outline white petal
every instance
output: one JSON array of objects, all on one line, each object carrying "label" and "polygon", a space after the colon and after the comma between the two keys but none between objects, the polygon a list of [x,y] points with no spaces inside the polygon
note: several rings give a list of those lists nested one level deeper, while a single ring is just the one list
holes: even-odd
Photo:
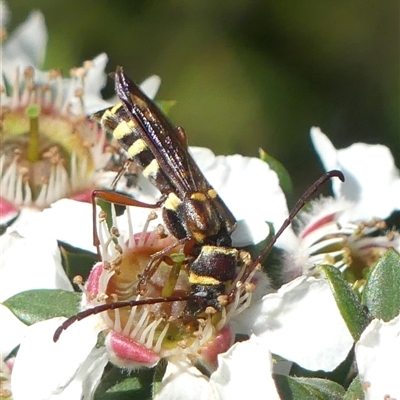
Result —
[{"label": "white petal", "polygon": [[207,148],[191,146],[189,149],[189,151],[192,156],[195,160],[198,165],[203,172],[208,171],[208,170],[213,168],[215,161],[216,156],[215,155],[211,150]]},{"label": "white petal", "polygon": [[106,80],[106,75],[104,71],[108,61],[108,57],[105,53],[101,53],[92,60],[93,65],[88,71],[85,77],[85,93],[93,94],[97,96],[101,97],[100,90],[105,86]]},{"label": "white petal", "polygon": [[[103,110],[112,106],[113,104],[109,102],[104,100],[100,97],[93,95],[89,94],[85,95],[85,114],[89,116],[90,116],[100,110]],[[80,106],[78,101],[72,101],[73,107],[72,112],[78,113],[79,108],[78,107]]]},{"label": "white petal", "polygon": [[18,216],[18,217],[8,229],[7,232],[9,233],[18,229],[18,227],[26,226],[30,221],[33,218],[36,222],[35,215],[40,213],[40,212],[37,208],[29,207],[22,207]]},{"label": "white petal", "polygon": [[[161,84],[161,78],[156,75],[153,75],[146,79],[139,85],[141,89],[150,99],[154,99],[158,91]],[[106,101],[98,97],[97,102],[92,101],[95,99],[91,99],[91,106],[86,108],[87,114],[92,114],[96,112],[114,105],[120,102],[120,100],[117,95],[116,95]]]},{"label": "white petal", "polygon": [[[88,318],[72,325],[61,336],[57,343],[52,342],[55,329],[66,319],[60,317],[49,320],[37,323],[28,328],[26,336],[23,340],[16,358],[12,375],[12,391],[14,400],[43,400],[52,399],[79,400],[83,398],[90,398],[89,389],[93,390],[94,381],[98,382],[99,377],[107,362],[103,349],[95,349],[99,327],[96,318]],[[90,365],[96,357],[98,362],[93,369]]]},{"label": "white petal", "polygon": [[156,75],[152,75],[143,81],[140,85],[141,90],[151,99],[155,98],[161,84],[161,79],[160,77]]},{"label": "white petal", "polygon": [[113,104],[102,99],[100,91],[104,86],[106,81],[106,75],[104,71],[106,65],[108,61],[108,57],[104,52],[92,59],[92,64],[85,74],[83,88],[81,81],[76,79],[63,79],[66,100],[65,101],[69,105],[71,113],[78,115],[82,114],[81,98],[76,97],[75,93],[78,88],[84,90],[84,111],[86,115],[90,115],[98,111],[112,106]]},{"label": "white petal", "polygon": [[386,323],[378,319],[373,320],[363,333],[358,343],[356,344],[355,351],[359,374],[361,379],[367,400],[390,398],[400,398],[400,390],[398,361],[400,358],[400,315]]},{"label": "white petal", "polygon": [[[288,212],[285,195],[279,185],[279,181],[275,172],[271,170],[267,163],[255,158],[238,155],[215,157],[209,149],[190,148],[193,156],[208,180],[217,191],[237,220],[255,220],[273,223],[276,232],[288,216]],[[289,227],[278,241],[277,245],[286,248],[291,243],[296,240],[293,232]]]},{"label": "white petal", "polygon": [[232,235],[233,246],[238,247],[242,247],[246,246],[250,244],[257,244],[266,239],[269,235],[270,231],[269,227],[267,223],[258,219],[253,220],[249,219],[238,221],[237,227]]},{"label": "white petal", "polygon": [[339,169],[344,173],[346,180],[343,184],[337,179],[332,180],[332,186],[336,197],[342,197],[356,204],[353,208],[349,217],[353,220],[366,220],[374,217],[381,218],[386,218],[396,209],[400,209],[400,176],[391,153],[387,147],[382,145],[370,145],[362,143],[357,143],[347,148],[340,150],[336,150],[328,138],[317,128],[311,128],[311,137],[315,148],[326,170],[333,169]]},{"label": "white petal", "polygon": [[219,399],[236,399],[241,400],[247,398],[251,394],[251,399],[280,399],[272,375],[272,365],[271,354],[265,343],[253,336],[247,341],[237,343],[233,346],[225,353],[218,356],[218,369],[210,376],[210,384],[219,395]]},{"label": "white petal", "polygon": [[89,70],[85,78],[84,93],[84,101],[85,111],[88,116],[99,110],[112,106],[112,104],[102,99],[100,90],[105,86],[107,76],[104,71],[108,61],[108,57],[104,52],[94,58],[92,61],[94,65]]},{"label": "white petal", "polygon": [[21,341],[28,327],[24,324],[4,305],[0,304],[0,327],[1,325],[0,334],[0,358],[3,360]]},{"label": "white petal", "polygon": [[[141,89],[150,99],[154,99],[156,96],[158,91],[161,84],[161,79],[158,75],[153,75],[147,78],[139,85]],[[120,102],[120,98],[116,95],[109,99],[108,98],[108,102],[114,105]]]},{"label": "white petal", "polygon": [[[109,361],[109,356],[107,352],[105,352],[103,348],[94,348],[80,369],[75,379],[75,383],[76,389],[72,389],[78,391],[82,388],[82,399],[89,399],[92,397],[95,390],[100,382],[104,372],[105,367]],[[67,390],[65,394],[65,399],[67,400],[70,398]]]},{"label": "white petal", "polygon": [[10,14],[9,8],[6,3],[5,1],[0,1],[0,27],[2,28],[7,25],[9,20]]},{"label": "white petal", "polygon": [[4,300],[20,292],[32,289],[45,288],[58,288],[68,290],[72,290],[72,286],[65,273],[62,267],[60,253],[55,238],[42,236],[38,230],[39,225],[37,225],[36,232],[32,235],[23,236],[18,232],[7,233],[0,237],[0,300]]},{"label": "white petal", "polygon": [[276,293],[266,295],[262,300],[254,304],[245,312],[234,319],[241,324],[240,328],[242,332],[253,333],[267,342],[271,352],[296,363],[309,370],[318,370],[331,371],[345,359],[353,344],[353,340],[338,309],[327,280],[301,277],[285,285]]},{"label": "white petal", "polygon": [[6,41],[2,49],[2,58],[4,71],[9,79],[13,81],[15,77],[15,70],[17,65],[22,68],[29,66],[40,67],[44,60],[48,36],[43,14],[38,11],[33,11],[28,17],[10,36]]},{"label": "white petal", "polygon": [[208,382],[208,378],[204,376],[201,372],[185,359],[177,359],[168,363],[166,371],[162,381],[162,385],[161,389],[154,398],[156,400],[168,400],[172,399],[177,400],[208,400],[219,399],[216,393]]},{"label": "white petal", "polygon": [[43,218],[48,226],[51,226],[52,234],[59,240],[67,243],[74,247],[96,253],[96,249],[93,243],[93,233],[92,208],[91,204],[67,199],[62,199],[51,205],[51,208],[43,210]]},{"label": "white petal", "polygon": [[339,168],[337,157],[337,151],[327,136],[317,127],[311,127],[310,134],[313,145],[317,153],[320,158],[324,168],[326,171]]}]

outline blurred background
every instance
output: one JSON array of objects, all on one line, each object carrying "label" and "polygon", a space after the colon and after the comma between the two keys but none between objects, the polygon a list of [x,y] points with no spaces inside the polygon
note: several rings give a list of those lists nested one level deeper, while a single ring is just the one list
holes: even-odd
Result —
[{"label": "blurred background", "polygon": [[[321,174],[322,169],[310,143],[309,128],[317,125],[328,135],[337,148],[347,147],[354,142],[381,143],[390,147],[400,167],[400,1],[339,0],[335,1],[309,0],[267,1],[232,0],[228,1],[154,0],[79,0],[58,1],[50,0],[12,0],[9,4],[12,14],[10,31],[25,19],[31,10],[38,9],[44,13],[49,33],[49,40],[45,68],[62,68],[65,72],[104,51],[109,57],[108,71],[113,71],[117,65],[122,65],[127,73],[139,82],[151,74],[157,74],[163,77],[158,99],[173,99],[178,102],[170,112],[171,120],[185,128],[191,145],[206,146],[218,154],[238,153],[257,157],[259,146],[284,164],[293,178],[296,197]],[[110,80],[103,94],[107,98],[114,94]]]}]

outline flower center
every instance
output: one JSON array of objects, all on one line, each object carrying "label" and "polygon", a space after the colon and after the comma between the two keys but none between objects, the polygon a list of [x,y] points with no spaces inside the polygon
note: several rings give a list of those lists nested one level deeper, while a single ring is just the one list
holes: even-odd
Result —
[{"label": "flower center", "polygon": [[[86,66],[72,71],[72,79],[68,80],[63,79],[59,71],[51,71],[43,78],[40,72],[36,80],[34,68],[26,68],[22,80],[17,70],[13,82],[2,90],[0,100],[0,124],[1,141],[0,164],[0,183],[2,187],[2,197],[17,206],[25,205],[43,208],[62,197],[70,197],[82,191],[92,189],[94,185],[94,173],[100,166],[95,156],[100,148],[102,153],[104,146],[104,135],[95,123],[86,118],[83,105],[83,96],[84,78],[91,65],[86,63]],[[78,103],[79,107],[73,107],[73,103]]]},{"label": "flower center", "polygon": [[[186,355],[196,359],[205,345],[210,346],[207,354],[217,352],[220,347],[211,345],[215,340],[224,342],[223,352],[232,344],[233,337],[226,328],[231,319],[249,306],[254,288],[252,281],[255,271],[247,276],[245,271],[250,261],[248,252],[239,251],[238,261],[239,267],[233,281],[226,283],[226,295],[220,295],[217,300],[220,304],[219,310],[208,306],[205,311],[198,315],[191,313],[186,301],[159,302],[155,303],[109,310],[101,315],[110,331],[105,342],[114,352],[112,359],[118,365],[126,365],[126,356],[119,354],[117,349],[125,348],[136,349],[130,353],[135,353],[142,348],[146,349],[146,360],[151,350],[151,359],[156,358]],[[166,233],[160,224],[157,228],[149,228],[150,222],[156,218],[156,213],[151,213],[141,233],[129,236],[127,240],[122,237],[117,227],[117,221],[113,212],[113,226],[110,230],[105,227],[107,217],[101,212],[99,235],[102,260],[92,271],[85,288],[87,306],[96,306],[116,302],[182,296],[189,298],[196,295],[191,292],[192,288],[189,278],[191,264],[186,258],[181,245],[176,246],[176,239]],[[146,278],[144,287],[141,285],[143,274]],[[141,364],[139,358],[134,360],[136,366]],[[133,232],[133,227],[129,226],[128,231]],[[128,220],[130,225],[130,214],[128,210]],[[244,283],[240,279],[245,276]]]},{"label": "flower center", "polygon": [[362,288],[366,277],[377,261],[389,248],[393,247],[393,241],[396,236],[396,232],[387,232],[387,228],[385,222],[378,219],[374,219],[368,222],[357,223],[349,222],[340,224],[337,220],[337,213],[332,213],[315,220],[311,223],[307,225],[300,235],[303,249],[307,249],[309,265],[330,264],[334,266],[340,270],[348,281],[358,288]]}]

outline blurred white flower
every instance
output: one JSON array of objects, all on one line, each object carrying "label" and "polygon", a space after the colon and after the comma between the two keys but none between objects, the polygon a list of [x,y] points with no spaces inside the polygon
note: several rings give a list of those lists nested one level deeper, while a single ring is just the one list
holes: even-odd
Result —
[{"label": "blurred white flower", "polygon": [[[70,79],[63,78],[60,71],[56,69],[44,72],[39,69],[44,58],[47,41],[47,32],[43,15],[37,11],[32,13],[25,22],[2,43],[2,58],[0,104],[0,114],[3,130],[0,157],[0,184],[2,188],[0,199],[0,225],[5,225],[15,218],[21,207],[31,207],[41,210],[60,198],[73,197],[82,200],[88,200],[92,189],[98,187],[102,172],[111,157],[110,147],[106,143],[105,133],[96,122],[90,120],[86,117],[100,109],[112,106],[112,104],[102,99],[100,91],[104,86],[106,78],[104,71],[108,58],[103,52],[92,60],[84,62],[82,67],[70,69]],[[160,83],[159,77],[152,77],[144,82],[144,86],[150,95],[155,95]]]}]

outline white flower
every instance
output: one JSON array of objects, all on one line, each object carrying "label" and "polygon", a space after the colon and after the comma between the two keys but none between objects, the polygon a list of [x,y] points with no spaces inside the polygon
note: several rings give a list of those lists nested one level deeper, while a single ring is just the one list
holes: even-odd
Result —
[{"label": "white flower", "polygon": [[[0,96],[2,130],[2,148],[0,154],[0,184],[2,188],[0,202],[0,225],[7,225],[14,219],[21,207],[32,207],[41,210],[60,198],[71,197],[87,201],[93,188],[99,187],[102,171],[110,160],[111,153],[105,139],[105,132],[86,117],[99,109],[113,106],[102,99],[100,91],[104,85],[106,77],[104,69],[108,60],[106,54],[101,54],[90,61],[86,61],[81,67],[71,69],[69,79],[62,78],[60,70],[40,71],[47,42],[47,32],[43,16],[40,12],[34,12],[28,18],[2,45],[1,91]],[[157,92],[160,82],[159,77],[152,77],[143,83],[150,96]]]},{"label": "white flower", "polygon": [[55,318],[45,321],[39,322],[28,327],[19,349],[12,372],[11,381],[13,400],[23,400],[27,399],[36,400],[61,399],[70,400],[86,398],[90,399],[93,392],[99,382],[108,359],[103,349],[95,347],[97,341],[98,319],[88,319],[80,326],[72,326],[58,342],[54,343],[52,339],[54,331],[64,318]]},{"label": "white flower", "polygon": [[396,399],[400,398],[400,389],[398,369],[398,361],[400,357],[400,315],[388,322],[384,322],[376,319],[372,321],[362,334],[356,345],[355,350],[357,365],[361,382],[365,395],[365,400],[386,399]]},{"label": "white flower", "polygon": [[[179,359],[169,362],[163,380],[163,388],[155,395],[155,400],[173,399],[178,400],[190,400],[207,399],[211,400],[234,399],[244,399],[251,393],[251,399],[280,399],[272,377],[272,368],[271,353],[265,343],[252,336],[248,341],[237,343],[225,353],[218,356],[218,369],[208,378],[203,375],[187,361]],[[182,388],[192,388],[186,391]]]},{"label": "white flower", "polygon": [[[10,230],[0,237],[0,301],[3,301],[21,292],[34,289],[62,289],[72,291],[72,285],[66,275],[61,263],[61,257],[57,243],[57,239],[52,235],[51,226],[44,223],[40,213],[33,213],[28,218],[24,218],[25,223],[21,222],[15,226],[18,230]],[[8,371],[8,376],[4,376],[0,389],[11,389],[10,385],[5,385],[11,379],[15,357],[9,358],[11,352],[20,343],[29,328],[16,318],[6,306],[0,304],[0,344],[0,361],[3,365],[2,371]],[[21,384],[21,388],[27,387]],[[28,213],[28,209],[23,212]]]},{"label": "white flower", "polygon": [[339,311],[328,283],[325,279],[316,279],[312,277],[300,277],[280,288],[277,293],[266,294],[260,301],[252,303],[250,308],[235,318],[238,324],[237,331],[255,335],[261,340],[268,344],[271,352],[288,360],[295,362],[304,368],[315,371],[317,370],[332,371],[345,359],[353,344],[353,340]]},{"label": "white flower", "polygon": [[33,289],[56,289],[73,290],[70,282],[66,275],[61,262],[61,257],[57,242],[57,238],[53,235],[51,220],[45,221],[40,213],[35,213],[26,219],[26,223],[21,222],[0,237],[0,301],[3,301],[12,296],[20,292]]},{"label": "white flower", "polygon": [[2,76],[4,80],[0,97],[2,125],[2,149],[0,159],[0,183],[2,187],[1,198],[16,206],[31,206],[42,208],[60,198],[81,192],[92,184],[94,172],[105,165],[111,154],[104,153],[104,134],[92,123],[86,123],[86,116],[91,108],[101,105],[106,108],[110,104],[101,100],[100,91],[105,82],[104,68],[108,57],[103,53],[82,67],[71,71],[71,79],[63,79],[59,71],[54,70],[43,73],[39,69],[43,61],[47,40],[47,33],[43,16],[40,12],[34,12],[2,45]]},{"label": "white flower", "polygon": [[[287,203],[276,173],[272,172],[267,164],[259,159],[251,157],[244,157],[240,155],[224,156],[215,156],[209,149],[190,147],[191,151],[197,163],[213,187],[217,189],[219,194],[239,222],[238,230],[232,235],[235,246],[242,246],[252,243],[257,243],[266,238],[265,222],[272,223],[276,233],[288,215]],[[295,237],[292,230],[288,228],[277,242],[278,246],[285,248],[287,243],[291,243]]]},{"label": "white flower", "polygon": [[[7,39],[1,46],[2,57],[0,81],[4,88],[4,75],[13,82],[16,77],[16,73],[18,69],[23,69],[29,66],[40,68],[43,64],[48,37],[43,14],[38,11],[34,11],[28,16],[27,20],[20,25]],[[0,7],[0,11],[2,22],[1,27],[4,28],[8,21],[10,12],[5,2],[1,0]]]},{"label": "white flower", "polygon": [[285,262],[284,273],[287,281],[302,274],[311,275],[319,272],[313,266],[325,263],[333,265],[346,274],[347,279],[361,289],[368,271],[389,248],[400,250],[400,234],[396,231],[388,231],[385,223],[382,219],[387,217],[400,206],[400,177],[388,148],[378,145],[355,144],[346,149],[337,151],[326,136],[317,128],[311,128],[311,138],[326,170],[337,169],[342,171],[346,179],[344,183],[337,179],[331,180],[335,198],[326,198],[312,202],[310,210],[299,215],[298,242],[293,245]]},{"label": "white flower", "polygon": [[311,131],[311,139],[316,150],[326,171],[333,169],[338,169],[342,171],[346,179],[343,183],[338,180],[332,180],[332,186],[335,198],[343,198],[354,204],[347,217],[351,221],[369,220],[373,218],[385,219],[395,210],[400,209],[400,174],[394,163],[393,157],[389,149],[382,145],[370,145],[362,143],[357,143],[345,149],[336,150],[326,135],[323,134],[319,128],[313,127]]},{"label": "white flower", "polygon": [[[215,158],[213,154],[205,149],[195,149],[194,153],[197,161],[202,154],[207,154],[199,163],[205,170],[206,176],[239,218],[253,218],[258,214],[262,220],[272,219],[276,224],[281,224],[278,215],[285,215],[286,204],[283,196],[280,192],[278,180],[275,175],[263,161],[236,156]],[[41,216],[47,225],[51,221],[54,228],[53,233],[73,245],[79,247],[85,247],[93,251],[91,210],[88,204],[78,203],[71,200],[64,200],[58,202],[51,208],[44,211]],[[259,381],[258,373],[265,374],[270,363],[270,357],[267,344],[261,342],[256,345],[267,350],[263,353],[258,352],[263,369],[259,369],[251,374],[245,367],[245,353],[252,354],[247,348],[251,344],[238,344],[228,352],[221,362],[220,371],[228,368],[233,375],[247,372]],[[204,384],[211,387],[217,398],[225,398],[238,389],[231,385],[234,381],[223,382],[225,373],[216,371],[211,377],[209,381],[203,376],[195,380],[200,386]],[[30,364],[21,361],[19,365],[20,377],[25,373],[34,374],[38,387],[41,379],[47,379],[38,372],[32,372]],[[191,374],[194,368],[189,366],[185,354],[181,358],[173,356],[178,366],[184,364],[186,369],[182,373],[182,383],[187,379],[187,373]],[[148,210],[131,207],[131,215],[134,225],[140,216],[148,214]],[[41,343],[43,359],[53,348],[52,339]],[[238,241],[250,243],[252,238],[261,239],[259,232],[254,234],[250,231],[245,237],[238,236]],[[270,210],[264,212],[264,205],[268,199],[271,208],[276,207],[277,215],[273,215]],[[268,375],[269,386],[263,390],[272,390],[274,394],[275,388],[271,376]],[[119,229],[122,233],[124,229],[123,221],[127,218],[123,216],[118,218]],[[73,349],[73,343],[64,338],[63,344],[66,348]],[[87,327],[78,322],[74,324],[76,330],[87,330]],[[269,181],[269,185],[259,185],[259,179],[260,175]],[[48,338],[54,334],[54,326],[48,326],[50,332],[42,335]],[[27,341],[24,352],[29,353],[29,345],[33,346],[34,341]],[[138,199],[143,200],[143,191],[136,187]],[[237,183],[238,179],[246,183],[246,191]],[[97,337],[97,329],[91,329],[92,335]],[[268,233],[267,224],[264,228],[264,238]],[[275,196],[275,205],[270,198],[271,193]],[[67,236],[79,239],[71,242]],[[60,341],[63,337],[71,328],[62,333]],[[265,294],[266,286],[259,288]],[[178,383],[178,376],[171,388]],[[251,328],[247,327],[245,332],[250,333]],[[169,393],[168,389],[163,389],[163,393]],[[65,356],[68,357],[68,351],[65,349]],[[167,374],[168,384],[171,379]],[[148,194],[145,198],[150,201]]]}]

